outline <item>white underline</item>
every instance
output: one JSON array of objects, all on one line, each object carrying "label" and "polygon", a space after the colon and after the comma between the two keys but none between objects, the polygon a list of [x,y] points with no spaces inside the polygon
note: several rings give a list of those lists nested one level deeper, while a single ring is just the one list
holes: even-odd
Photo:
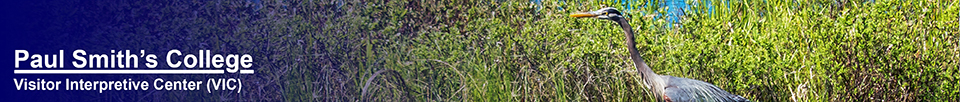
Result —
[{"label": "white underline", "polygon": [[240,73],[243,74],[253,74],[254,72],[254,70],[240,70]]},{"label": "white underline", "polygon": [[[224,74],[226,71],[222,69],[218,70],[14,70],[14,74]],[[255,70],[240,70],[239,73],[242,74],[253,74]]]}]

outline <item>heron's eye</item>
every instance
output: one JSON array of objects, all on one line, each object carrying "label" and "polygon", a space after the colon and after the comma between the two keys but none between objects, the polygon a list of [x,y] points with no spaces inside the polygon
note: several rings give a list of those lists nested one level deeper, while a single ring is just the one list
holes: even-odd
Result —
[{"label": "heron's eye", "polygon": [[604,12],[603,15],[608,15],[608,13],[606,12]]}]

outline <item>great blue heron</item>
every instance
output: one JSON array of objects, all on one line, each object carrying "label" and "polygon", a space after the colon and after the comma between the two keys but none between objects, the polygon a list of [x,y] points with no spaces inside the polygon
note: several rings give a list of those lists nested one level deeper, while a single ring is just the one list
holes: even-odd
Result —
[{"label": "great blue heron", "polygon": [[750,102],[741,96],[732,94],[719,88],[713,84],[702,81],[692,79],[676,77],[665,75],[659,75],[652,71],[650,68],[641,57],[640,54],[635,46],[634,33],[626,19],[621,16],[622,14],[615,8],[608,7],[595,11],[571,14],[570,16],[579,18],[586,17],[591,17],[601,19],[611,20],[617,22],[624,31],[626,38],[627,47],[630,53],[631,58],[644,81],[645,85],[650,88],[650,91],[662,101],[675,102],[704,101],[744,102]]}]

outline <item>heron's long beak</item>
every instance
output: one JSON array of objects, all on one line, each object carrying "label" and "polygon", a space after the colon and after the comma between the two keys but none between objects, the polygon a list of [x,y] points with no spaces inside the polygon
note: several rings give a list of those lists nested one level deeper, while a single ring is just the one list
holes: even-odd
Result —
[{"label": "heron's long beak", "polygon": [[588,12],[583,12],[581,13],[575,13],[570,15],[570,17],[582,18],[583,17],[595,17],[598,15]]}]

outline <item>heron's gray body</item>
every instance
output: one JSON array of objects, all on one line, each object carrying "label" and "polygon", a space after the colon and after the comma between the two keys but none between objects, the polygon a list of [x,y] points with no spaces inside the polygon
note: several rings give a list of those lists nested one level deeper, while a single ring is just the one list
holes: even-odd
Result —
[{"label": "heron's gray body", "polygon": [[664,95],[668,97],[671,101],[678,102],[693,102],[697,101],[708,102],[747,102],[749,101],[740,96],[732,94],[712,84],[702,81],[692,79],[676,77],[666,75],[662,75],[662,80],[668,84],[664,88]]}]

